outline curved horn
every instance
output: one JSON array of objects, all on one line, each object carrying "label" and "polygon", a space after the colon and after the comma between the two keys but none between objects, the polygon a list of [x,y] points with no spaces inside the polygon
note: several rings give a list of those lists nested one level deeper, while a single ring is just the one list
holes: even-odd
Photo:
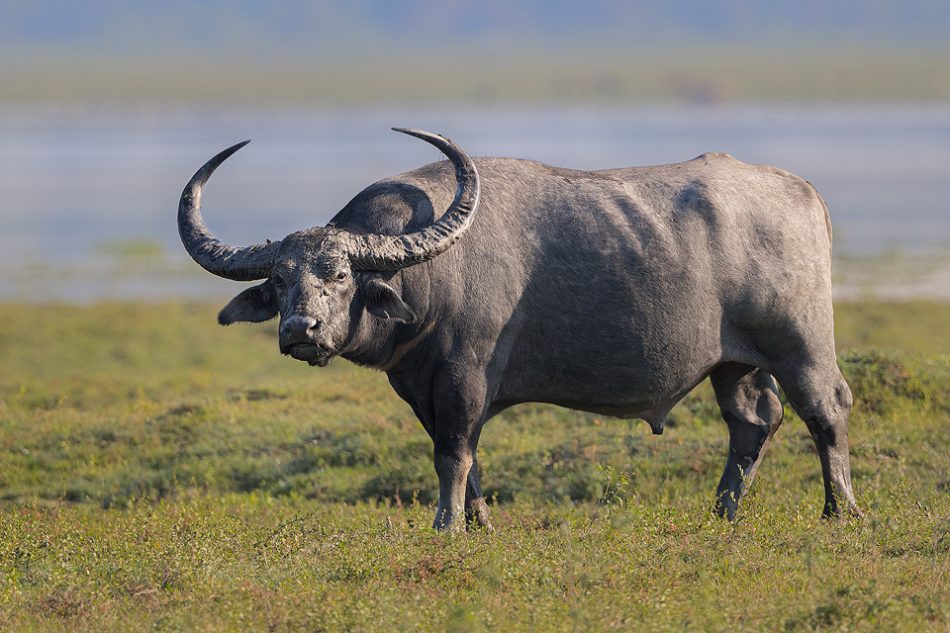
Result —
[{"label": "curved horn", "polygon": [[439,220],[419,231],[396,236],[375,234],[361,235],[352,235],[352,242],[347,251],[355,269],[376,271],[396,270],[427,261],[442,253],[452,246],[470,225],[478,206],[480,187],[478,172],[472,160],[459,147],[443,136],[415,129],[393,128],[393,130],[419,138],[433,145],[443,152],[454,165],[457,184],[456,194],[450,207]]},{"label": "curved horn", "polygon": [[178,214],[178,228],[183,245],[191,257],[206,270],[218,276],[237,281],[248,281],[266,278],[270,276],[274,258],[280,242],[270,242],[239,248],[223,244],[212,235],[203,222],[200,207],[202,188],[219,165],[250,141],[243,141],[217,154],[196,172],[184,189],[180,199]]}]

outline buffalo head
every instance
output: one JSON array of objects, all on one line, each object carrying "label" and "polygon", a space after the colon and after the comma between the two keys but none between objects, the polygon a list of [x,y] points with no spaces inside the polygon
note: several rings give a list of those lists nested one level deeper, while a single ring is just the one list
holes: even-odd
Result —
[{"label": "buffalo head", "polygon": [[396,291],[383,279],[384,274],[427,261],[448,249],[471,224],[479,200],[479,177],[474,163],[461,149],[444,137],[424,131],[393,128],[437,146],[455,166],[457,190],[452,204],[439,220],[416,232],[399,235],[359,233],[331,226],[309,228],[291,234],[279,241],[243,247],[229,246],[214,238],[203,222],[200,209],[201,190],[216,168],[248,141],[234,145],[210,159],[192,178],[181,195],[178,214],[178,227],[183,244],[192,258],[210,273],[229,279],[243,281],[265,279],[263,283],[239,293],[219,314],[219,322],[224,325],[240,321],[261,322],[280,315],[279,338],[281,352],[314,365],[326,365],[332,357],[343,352],[363,309],[376,318],[412,323],[417,317]]}]

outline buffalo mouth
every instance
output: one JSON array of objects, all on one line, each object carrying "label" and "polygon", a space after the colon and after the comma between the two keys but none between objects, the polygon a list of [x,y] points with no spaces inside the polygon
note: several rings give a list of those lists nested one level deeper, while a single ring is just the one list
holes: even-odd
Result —
[{"label": "buffalo mouth", "polygon": [[282,348],[281,352],[297,360],[308,362],[312,366],[318,366],[323,367],[327,365],[333,356],[332,350],[321,345],[310,343],[295,343]]}]

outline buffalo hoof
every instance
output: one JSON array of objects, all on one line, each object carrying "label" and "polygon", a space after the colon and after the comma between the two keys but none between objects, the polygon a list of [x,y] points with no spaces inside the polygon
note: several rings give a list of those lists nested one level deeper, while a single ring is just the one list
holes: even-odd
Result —
[{"label": "buffalo hoof", "polygon": [[466,528],[466,523],[464,514],[460,505],[454,512],[448,508],[444,508],[440,505],[437,510],[435,518],[432,526],[436,531],[446,533],[457,533],[464,532]]},{"label": "buffalo hoof", "polygon": [[838,504],[826,504],[822,514],[822,519],[836,519],[849,518],[864,519],[864,512],[854,502],[847,502],[843,511]]},{"label": "buffalo hoof", "polygon": [[469,530],[476,529],[483,529],[489,532],[495,531],[489,519],[489,510],[484,498],[481,497],[472,501],[467,505],[466,512],[466,525]]}]

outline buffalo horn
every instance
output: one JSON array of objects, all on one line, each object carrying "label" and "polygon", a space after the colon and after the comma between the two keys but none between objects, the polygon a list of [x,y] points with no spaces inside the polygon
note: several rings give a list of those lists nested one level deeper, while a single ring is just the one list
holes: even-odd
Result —
[{"label": "buffalo horn", "polygon": [[181,195],[178,213],[178,228],[183,245],[191,257],[206,270],[218,276],[237,281],[248,281],[267,278],[271,273],[279,242],[271,242],[243,247],[234,247],[222,243],[210,233],[203,221],[200,206],[202,188],[219,165],[250,141],[243,141],[217,154],[195,173]]},{"label": "buffalo horn", "polygon": [[393,130],[419,138],[433,145],[445,154],[454,165],[457,185],[456,193],[452,204],[439,220],[416,232],[399,235],[383,235],[377,234],[353,235],[347,252],[355,269],[370,271],[388,271],[400,269],[424,262],[444,252],[456,242],[464,231],[470,226],[478,205],[480,188],[478,172],[471,158],[455,144],[443,136],[415,129],[393,128]]}]

